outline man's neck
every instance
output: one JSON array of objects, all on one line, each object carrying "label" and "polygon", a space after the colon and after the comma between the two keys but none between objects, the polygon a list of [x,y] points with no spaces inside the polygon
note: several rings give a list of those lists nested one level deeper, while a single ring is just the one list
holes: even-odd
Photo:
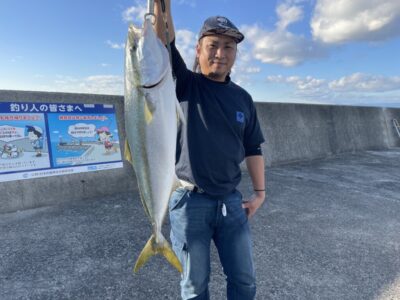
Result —
[{"label": "man's neck", "polygon": [[206,74],[202,73],[203,75],[204,76],[213,81],[220,82],[226,82],[228,75],[229,74],[223,75],[219,75],[214,73]]}]

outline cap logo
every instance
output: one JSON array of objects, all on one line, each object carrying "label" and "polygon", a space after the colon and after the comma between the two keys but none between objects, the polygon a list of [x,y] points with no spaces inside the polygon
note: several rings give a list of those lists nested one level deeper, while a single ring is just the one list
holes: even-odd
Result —
[{"label": "cap logo", "polygon": [[226,28],[229,28],[230,27],[228,22],[229,22],[226,18],[222,17],[217,17],[217,21],[219,26]]}]

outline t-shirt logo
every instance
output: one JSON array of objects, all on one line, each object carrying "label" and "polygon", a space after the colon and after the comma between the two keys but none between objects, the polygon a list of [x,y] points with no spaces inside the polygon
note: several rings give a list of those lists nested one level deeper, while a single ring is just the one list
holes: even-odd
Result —
[{"label": "t-shirt logo", "polygon": [[236,121],[240,123],[244,123],[245,119],[244,113],[239,111],[237,111],[236,114]]}]

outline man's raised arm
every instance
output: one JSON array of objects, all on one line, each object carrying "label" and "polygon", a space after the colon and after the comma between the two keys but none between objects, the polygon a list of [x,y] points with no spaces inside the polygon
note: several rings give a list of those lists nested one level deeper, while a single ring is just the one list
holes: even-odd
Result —
[{"label": "man's raised arm", "polygon": [[[155,0],[154,3],[154,12],[156,16],[156,21],[154,27],[157,34],[160,39],[165,45],[170,43],[175,37],[175,32],[171,12],[171,0]],[[162,1],[165,3],[165,12],[161,9],[163,8]],[[167,41],[166,34],[168,28],[169,41]],[[167,21],[167,26],[165,25]],[[165,15],[165,20],[164,18]]]}]

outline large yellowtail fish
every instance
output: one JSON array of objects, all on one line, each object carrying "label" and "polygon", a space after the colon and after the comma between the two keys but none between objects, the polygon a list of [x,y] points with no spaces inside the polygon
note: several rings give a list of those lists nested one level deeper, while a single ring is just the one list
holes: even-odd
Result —
[{"label": "large yellowtail fish", "polygon": [[126,129],[125,158],[131,162],[135,171],[142,203],[145,211],[152,224],[153,233],[138,258],[134,268],[135,273],[143,266],[150,257],[156,254],[162,254],[178,271],[182,272],[182,266],[161,231],[163,220],[168,209],[168,203],[170,195],[176,185],[175,164],[175,156],[178,121],[178,116],[182,114],[175,92],[175,86],[173,81],[168,51],[156,35],[149,17],[145,17],[143,28],[137,28],[133,25],[129,26],[126,44],[125,69],[125,123]]}]

